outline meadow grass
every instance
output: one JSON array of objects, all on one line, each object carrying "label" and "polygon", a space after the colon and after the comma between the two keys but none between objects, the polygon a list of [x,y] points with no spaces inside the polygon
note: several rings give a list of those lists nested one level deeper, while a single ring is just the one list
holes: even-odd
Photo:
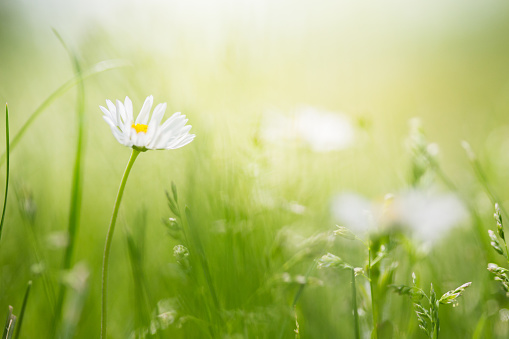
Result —
[{"label": "meadow grass", "polygon": [[[506,338],[509,334],[508,263],[503,222],[506,218],[509,159],[505,154],[509,136],[503,103],[488,119],[474,111],[447,116],[424,114],[421,129],[411,130],[410,145],[405,145],[408,135],[407,120],[420,110],[401,98],[391,103],[373,94],[372,105],[367,111],[336,95],[341,90],[316,61],[312,63],[304,54],[291,61],[275,59],[263,68],[264,57],[254,53],[251,59],[235,54],[236,39],[221,58],[201,58],[183,41],[179,54],[163,57],[137,50],[124,50],[107,35],[88,36],[77,48],[66,47],[72,67],[48,60],[32,88],[1,91],[8,94],[11,114],[6,110],[6,151],[0,162],[6,164],[5,196],[0,233],[0,315],[8,317],[2,338],[98,338],[101,334],[101,263],[109,220],[118,230],[109,234],[105,251],[109,254],[109,292],[105,308],[108,338],[434,338]],[[169,104],[168,111],[186,113],[198,138],[180,150],[143,152],[120,192],[113,218],[109,219],[124,166],[131,150],[115,142],[97,107],[106,100],[132,96],[136,112],[145,96],[151,94]],[[276,122],[274,111],[290,116],[298,110],[295,98],[318,107],[349,107],[357,139],[350,148],[319,153],[302,138],[273,141],[265,137],[267,125]],[[426,189],[455,194],[465,209],[465,218],[428,244],[417,236],[393,208],[402,192]],[[357,192],[394,219],[383,224],[375,211],[366,220],[367,233],[334,216],[332,200],[340,192]],[[485,108],[492,98],[487,94],[469,97],[467,101]],[[317,82],[317,77],[336,90],[320,91],[301,85]],[[450,209],[432,219],[438,224],[455,212]],[[464,138],[473,144],[466,156],[459,145]],[[301,65],[310,62],[315,72],[302,72]],[[441,151],[436,155],[428,140],[437,141]],[[1,70],[14,80],[16,71]],[[487,85],[493,91],[501,89],[499,83]],[[449,100],[434,102],[449,107]],[[56,79],[49,77],[52,71],[60,73]],[[55,83],[65,83],[52,93]],[[459,94],[450,101],[462,102]],[[467,104],[457,104],[458,113]],[[446,128],[456,122],[458,129]]]}]

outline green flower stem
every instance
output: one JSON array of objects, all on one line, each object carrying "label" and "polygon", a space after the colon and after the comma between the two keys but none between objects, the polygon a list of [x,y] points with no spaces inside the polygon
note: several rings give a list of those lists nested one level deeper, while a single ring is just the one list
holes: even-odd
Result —
[{"label": "green flower stem", "polygon": [[128,177],[134,163],[140,152],[139,150],[133,149],[132,153],[122,178],[115,203],[113,213],[107,235],[103,258],[102,275],[102,287],[101,291],[102,295],[101,302],[101,338],[104,339],[106,338],[107,304],[107,290],[108,268],[109,256],[111,247],[111,243],[119,208]]},{"label": "green flower stem", "polygon": [[357,300],[356,283],[355,270],[353,269],[351,270],[352,278],[352,305],[354,317],[354,325],[355,337],[356,339],[360,339],[360,335],[359,320],[358,311]]},{"label": "green flower stem", "polygon": [[373,339],[379,339],[378,330],[378,318],[379,316],[378,311],[378,307],[376,297],[376,286],[373,285],[377,283],[372,279],[374,279],[371,264],[372,263],[371,259],[372,253],[371,249],[373,241],[369,240],[368,251],[368,277],[370,286],[371,300],[372,311],[373,325],[373,331],[371,337]]}]

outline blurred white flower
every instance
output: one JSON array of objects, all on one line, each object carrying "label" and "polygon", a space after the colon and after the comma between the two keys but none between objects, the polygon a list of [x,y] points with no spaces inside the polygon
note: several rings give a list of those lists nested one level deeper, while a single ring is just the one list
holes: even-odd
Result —
[{"label": "blurred white flower", "polygon": [[296,117],[296,128],[300,137],[309,144],[312,149],[317,152],[324,152],[336,150],[341,150],[349,147],[353,144],[354,138],[354,129],[348,118],[342,114],[318,110],[312,107],[305,107],[298,111]]},{"label": "blurred white flower", "polygon": [[455,226],[464,221],[468,214],[464,205],[454,193],[437,193],[430,190],[420,190],[414,189],[405,191],[392,195],[386,195],[383,203],[369,200],[355,193],[341,193],[332,199],[331,207],[333,218],[343,226],[354,232],[368,232],[395,227],[402,227],[407,229],[417,238],[424,242],[433,243]]},{"label": "blurred white flower", "polygon": [[393,221],[402,225],[410,227],[412,232],[421,240],[429,242],[434,242],[437,240],[453,227],[464,221],[468,214],[464,205],[456,195],[451,193],[439,194],[431,191],[417,190],[415,189],[403,192],[394,199],[391,209],[396,220]]},{"label": "blurred white flower", "polygon": [[114,136],[118,142],[128,147],[135,148],[140,151],[160,149],[176,149],[185,146],[195,138],[195,134],[189,134],[191,126],[186,124],[188,120],[179,112],[174,114],[161,125],[160,124],[164,115],[167,106],[166,103],[158,104],[153,111],[152,116],[149,123],[149,117],[153,102],[153,96],[148,96],[136,120],[133,119],[133,108],[131,100],[126,96],[124,103],[118,100],[116,102],[116,107],[110,100],[106,100],[107,108],[100,106],[100,108],[104,114],[103,118],[107,122],[111,129]]},{"label": "blurred white flower", "polygon": [[350,192],[345,192],[335,196],[332,201],[331,206],[331,211],[334,219],[343,226],[354,232],[366,232],[370,230],[373,224],[373,214],[378,214],[378,206],[366,198],[358,194]]},{"label": "blurred white flower", "polygon": [[266,122],[262,132],[263,137],[267,140],[274,142],[287,141],[300,141],[306,143],[314,152],[324,152],[345,149],[353,145],[355,137],[355,129],[347,116],[341,113],[318,110],[317,108],[307,106],[297,109],[291,117],[286,116],[275,112],[270,112],[269,117]]}]

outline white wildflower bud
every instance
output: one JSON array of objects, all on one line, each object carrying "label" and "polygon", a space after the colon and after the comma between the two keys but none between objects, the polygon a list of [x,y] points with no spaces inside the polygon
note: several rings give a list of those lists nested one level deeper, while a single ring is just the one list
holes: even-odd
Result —
[{"label": "white wildflower bud", "polygon": [[488,265],[488,269],[489,271],[493,271],[497,269],[499,266],[493,263],[489,263]]},{"label": "white wildflower bud", "polygon": [[506,292],[509,292],[509,278],[506,273],[509,272],[509,270],[508,270],[493,263],[489,263],[491,264],[488,264],[488,269],[491,273],[495,275],[495,280],[501,282],[502,286]]},{"label": "white wildflower bud", "polygon": [[439,303],[444,304],[453,304],[453,307],[456,307],[458,304],[457,298],[459,298],[465,290],[467,288],[471,285],[471,282],[462,285],[454,290],[452,290],[447,292],[440,298]]},{"label": "white wildflower bud", "polygon": [[355,276],[364,275],[365,273],[363,268],[357,267],[355,269],[354,267],[354,272]]},{"label": "white wildflower bud", "polygon": [[318,261],[318,268],[322,268],[337,267],[345,269],[347,268],[351,268],[351,266],[347,264],[340,258],[330,253],[328,253],[320,258]]},{"label": "white wildflower bud", "polygon": [[169,218],[169,224],[171,228],[179,229],[180,228],[176,219],[177,218]]},{"label": "white wildflower bud", "polygon": [[498,253],[502,255],[504,255],[504,253],[500,243],[496,235],[492,230],[488,230],[488,233],[491,240],[490,244],[494,250]]},{"label": "white wildflower bud", "polygon": [[349,240],[353,240],[357,238],[356,237],[348,228],[341,226],[336,225],[337,229],[338,230],[333,231],[333,233],[334,235],[342,237]]},{"label": "white wildflower bud", "polygon": [[503,322],[508,322],[509,320],[509,310],[505,308],[501,309],[500,308],[499,314],[500,320]]},{"label": "white wildflower bud", "polygon": [[497,228],[499,236],[505,241],[505,236],[503,228],[502,216],[500,210],[499,205],[497,202],[495,205],[495,210],[494,217],[497,224]]},{"label": "white wildflower bud", "polygon": [[177,245],[173,248],[174,254],[176,258],[178,264],[186,271],[190,268],[189,258],[189,251],[185,246],[181,245]]},{"label": "white wildflower bud", "polygon": [[174,254],[174,256],[178,259],[176,260],[180,260],[184,259],[189,256],[189,252],[187,248],[185,246],[181,245],[177,245],[173,248]]},{"label": "white wildflower bud", "polygon": [[169,218],[168,220],[163,220],[163,222],[167,228],[168,232],[170,236],[177,240],[181,240],[182,237],[181,232],[181,228],[179,224],[178,223],[177,219],[173,218]]},{"label": "white wildflower bud", "polygon": [[493,263],[489,263],[487,269],[491,272],[497,274],[504,274],[508,272],[509,272],[506,268],[501,267]]}]

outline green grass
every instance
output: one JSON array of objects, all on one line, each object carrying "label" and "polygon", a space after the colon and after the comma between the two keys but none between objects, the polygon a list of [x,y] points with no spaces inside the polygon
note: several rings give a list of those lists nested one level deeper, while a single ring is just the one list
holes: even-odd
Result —
[{"label": "green grass", "polygon": [[5,121],[6,125],[5,129],[6,139],[6,157],[7,161],[6,170],[6,177],[5,190],[4,199],[1,218],[0,221],[0,241],[4,224],[6,208],[7,206],[7,201],[9,181],[10,163],[10,148],[9,144],[10,140],[9,135],[9,113],[7,104],[6,103]]},{"label": "green grass", "polygon": [[[292,22],[282,21],[278,29],[256,33],[241,25],[236,33],[209,46],[188,26],[163,30],[161,44],[108,30],[92,29],[78,38],[64,28],[68,58],[55,37],[40,31],[36,36],[46,48],[28,53],[35,42],[0,29],[3,61],[0,65],[0,97],[10,102],[6,116],[6,139],[0,181],[6,183],[0,242],[0,315],[12,321],[9,305],[19,318],[4,336],[82,338],[99,338],[101,331],[101,264],[105,240],[119,183],[131,150],[116,143],[97,106],[129,95],[137,114],[146,95],[154,94],[155,103],[168,102],[167,116],[176,111],[186,114],[197,138],[185,148],[171,151],[147,151],[140,156],[130,174],[116,220],[116,232],[111,241],[107,310],[108,338],[363,338],[375,333],[378,338],[426,338],[415,313],[416,304],[438,314],[440,327],[429,327],[443,338],[507,338],[509,334],[509,300],[502,286],[487,269],[488,262],[508,268],[508,260],[493,250],[487,230],[494,230],[503,253],[505,248],[493,216],[495,201],[500,204],[502,217],[506,224],[509,195],[509,129],[507,85],[509,49],[502,43],[509,32],[506,12],[472,31],[448,31],[443,35],[408,39],[386,30],[382,40],[399,48],[382,48],[357,31],[350,39],[336,26],[319,25],[321,14],[312,9],[302,23],[313,27],[291,40],[281,30]],[[383,203],[385,194],[428,187],[458,195],[466,208],[468,217],[427,249],[402,226],[352,240],[350,233],[339,234],[331,209],[331,200],[338,192],[356,192],[373,201]],[[267,111],[289,115],[302,104],[345,113],[352,119],[358,138],[350,149],[317,154],[301,140],[270,142],[263,137]],[[409,118],[418,115],[422,118],[426,143],[410,151],[406,145]],[[450,305],[431,306],[445,293],[471,281],[455,308]],[[348,269],[320,268],[318,260],[329,252],[349,264]],[[438,157],[427,155],[428,140],[441,146]],[[411,274],[428,299],[417,301]],[[460,141],[469,140],[476,157],[465,153]],[[276,123],[275,114],[269,115],[269,123]]]}]

